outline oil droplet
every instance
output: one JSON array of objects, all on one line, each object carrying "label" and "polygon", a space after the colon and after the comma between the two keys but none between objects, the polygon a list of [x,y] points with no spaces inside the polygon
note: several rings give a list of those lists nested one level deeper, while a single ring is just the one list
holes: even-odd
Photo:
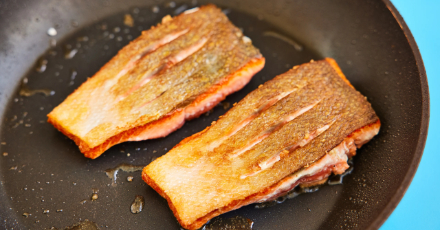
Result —
[{"label": "oil droplet", "polygon": [[145,205],[145,201],[143,196],[137,195],[136,196],[132,204],[131,205],[131,212],[134,214],[140,213],[143,209]]},{"label": "oil droplet", "polygon": [[71,69],[70,72],[70,80],[69,85],[73,85],[74,83],[74,81],[77,75],[77,71],[75,69]]},{"label": "oil droplet", "polygon": [[3,155],[4,156],[8,156],[8,153],[7,152],[3,152],[2,156]]},{"label": "oil droplet", "polygon": [[100,27],[101,30],[107,30],[107,25],[106,24],[102,24]]},{"label": "oil droplet", "polygon": [[93,193],[91,197],[92,202],[93,201],[98,199],[98,194],[97,193]]},{"label": "oil droplet", "polygon": [[168,3],[167,2],[166,7],[173,8],[176,6],[176,3],[172,1]]},{"label": "oil droplet", "polygon": [[128,182],[132,182],[133,180],[133,176],[128,176],[127,179]]},{"label": "oil droplet", "polygon": [[43,94],[45,96],[51,96],[55,94],[55,91],[47,89],[29,89],[26,84],[21,84],[20,90],[19,93],[20,96],[24,96],[27,97],[32,96],[39,93],[39,94]]},{"label": "oil droplet", "polygon": [[158,13],[160,10],[161,9],[157,6],[153,6],[151,9],[152,12],[154,13]]},{"label": "oil droplet", "polygon": [[134,20],[130,14],[125,14],[124,17],[124,23],[126,26],[133,27],[134,25]]},{"label": "oil droplet", "polygon": [[75,56],[78,51],[78,50],[74,48],[73,49],[71,45],[66,45],[64,48],[64,55],[65,59],[71,59]]},{"label": "oil droplet", "polygon": [[252,230],[254,222],[251,220],[247,218],[240,216],[235,216],[237,217],[229,218],[225,219],[221,217],[217,217],[211,220],[211,222],[202,227],[202,230],[227,230],[231,229],[246,230]]},{"label": "oil droplet", "polygon": [[50,36],[56,36],[57,34],[57,32],[55,28],[52,27],[48,29],[47,34]]},{"label": "oil droplet", "polygon": [[41,73],[45,71],[47,67],[48,62],[47,59],[41,58],[43,59],[39,59],[37,62],[36,69],[37,72]]},{"label": "oil droplet", "polygon": [[114,168],[105,170],[107,176],[111,179],[112,179],[114,187],[116,184],[117,174],[119,170],[121,170],[125,172],[131,172],[140,171],[142,170],[144,166],[137,166],[124,163],[121,164]]}]

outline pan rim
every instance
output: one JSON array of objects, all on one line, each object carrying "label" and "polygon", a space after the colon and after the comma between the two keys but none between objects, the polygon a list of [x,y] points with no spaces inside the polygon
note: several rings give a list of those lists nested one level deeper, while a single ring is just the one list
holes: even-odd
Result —
[{"label": "pan rim", "polygon": [[369,229],[379,229],[395,209],[405,194],[413,179],[420,163],[424,150],[427,138],[430,114],[430,104],[429,89],[426,71],[424,65],[423,60],[416,42],[409,28],[400,14],[390,0],[382,0],[382,1],[391,13],[401,28],[409,44],[416,62],[419,73],[419,77],[421,85],[422,105],[420,128],[416,149],[409,168],[405,175],[403,180],[399,187],[386,206],[378,215],[368,228]]}]

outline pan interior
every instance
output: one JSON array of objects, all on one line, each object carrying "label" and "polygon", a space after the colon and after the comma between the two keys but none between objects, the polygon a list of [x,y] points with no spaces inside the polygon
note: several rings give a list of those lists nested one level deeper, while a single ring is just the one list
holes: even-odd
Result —
[{"label": "pan interior", "polygon": [[[184,138],[203,129],[227,111],[227,103],[231,105],[266,81],[298,64],[327,57],[335,58],[350,81],[372,104],[383,124],[380,134],[360,150],[354,160],[355,169],[352,174],[346,177],[343,185],[325,186],[315,193],[306,194],[265,209],[255,209],[253,204],[221,216],[225,217],[242,216],[255,221],[254,229],[292,228],[305,229],[367,228],[386,206],[399,187],[413,159],[419,133],[422,110],[419,74],[411,49],[399,26],[383,3],[379,1],[354,2],[341,0],[329,5],[328,1],[285,3],[277,0],[273,5],[259,0],[252,9],[248,7],[253,1],[219,3],[232,22],[243,31],[266,58],[266,67],[242,90],[228,97],[223,103],[199,118],[188,122],[180,129],[165,138],[138,142],[123,143],[113,147],[96,160],[85,159],[72,141],[54,129],[46,120],[46,115],[89,77],[97,71],[126,44],[157,23],[167,14],[174,15],[200,4],[195,2],[177,3],[167,3],[122,9],[115,8],[113,14],[79,27],[71,21],[72,31],[43,53],[35,63],[19,63],[13,68],[30,68],[25,76],[15,76],[15,82],[21,82],[10,96],[2,118],[0,153],[7,153],[0,156],[1,226],[8,228],[12,227],[38,229],[55,227],[62,228],[87,219],[96,223],[100,228],[123,229],[133,228],[164,229],[180,229],[178,224],[164,199],[142,181],[140,171],[130,172],[118,171],[115,182],[106,175],[106,170],[114,168],[123,163],[138,166],[144,166],[165,153]],[[131,214],[130,206],[137,194],[145,197],[145,209],[138,214]],[[134,21],[133,27],[124,22],[128,14]],[[95,192],[99,199],[90,199]],[[130,176],[134,177],[131,182],[126,179]],[[50,28],[40,28],[45,32]]]}]

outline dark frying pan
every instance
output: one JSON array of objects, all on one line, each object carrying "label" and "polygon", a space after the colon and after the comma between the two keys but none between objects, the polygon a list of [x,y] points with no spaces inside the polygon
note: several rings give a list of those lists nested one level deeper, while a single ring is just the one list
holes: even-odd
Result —
[{"label": "dark frying pan", "polygon": [[[91,1],[23,0],[19,1],[0,1],[0,107],[1,115],[0,152],[8,155],[0,155],[0,228],[26,229],[61,228],[89,219],[101,228],[120,229],[180,229],[165,200],[141,181],[140,172],[119,172],[114,186],[104,172],[122,163],[145,166],[154,158],[163,154],[185,137],[203,129],[227,110],[219,105],[210,113],[187,123],[181,129],[165,138],[117,145],[95,160],[85,159],[73,142],[65,137],[45,121],[48,113],[87,78],[91,76],[122,47],[167,14],[175,14],[185,9],[209,2],[205,1],[170,2],[137,0],[124,1],[110,0]],[[354,86],[368,97],[383,124],[380,134],[360,150],[354,160],[354,172],[345,178],[343,185],[323,186],[319,192],[302,195],[266,209],[255,209],[254,204],[226,214],[222,218],[240,215],[255,221],[254,229],[303,229],[378,228],[390,214],[402,197],[416,170],[425,144],[429,115],[429,96],[425,71],[418,49],[405,23],[389,1],[373,0],[364,1],[340,0],[256,1],[252,0],[234,1],[211,1],[222,7],[233,22],[249,36],[267,59],[266,67],[242,90],[228,97],[226,101],[232,103],[238,101],[260,84],[285,71],[294,65],[328,56],[335,58]],[[131,214],[129,207],[137,194],[145,197],[145,209],[138,214]],[[44,58],[47,62],[46,69],[41,74],[35,70]],[[131,28],[123,23],[127,13],[135,20]],[[57,32],[57,36],[49,37],[47,32],[52,26]],[[36,89],[47,89],[28,97]],[[95,191],[99,199],[92,201],[91,197]],[[125,180],[129,176],[133,176],[132,183]]]}]

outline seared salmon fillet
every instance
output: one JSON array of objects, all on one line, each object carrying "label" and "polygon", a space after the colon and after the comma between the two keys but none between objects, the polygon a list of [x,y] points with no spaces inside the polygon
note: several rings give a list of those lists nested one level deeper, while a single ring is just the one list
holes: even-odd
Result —
[{"label": "seared salmon fillet", "polygon": [[204,130],[185,139],[163,156],[157,159],[143,169],[142,178],[166,200],[182,227],[189,229],[198,229],[210,219],[221,214],[251,203],[268,201],[284,195],[298,185],[307,187],[324,183],[331,173],[342,174],[348,167],[347,160],[355,155],[357,149],[367,142],[379,132],[380,121],[366,98],[353,88],[333,59],[328,58],[324,60],[312,62],[297,66],[267,82],[249,94],[209,127]]},{"label": "seared salmon fillet", "polygon": [[263,68],[265,61],[258,49],[253,46],[251,40],[242,34],[241,30],[234,26],[220,10],[212,4],[189,10],[173,18],[167,16],[162,19],[162,23],[146,31],[139,37],[126,46],[94,75],[69,96],[48,115],[48,121],[64,134],[75,141],[81,151],[86,157],[94,159],[115,144],[127,141],[137,141],[163,137],[181,127],[186,120],[194,118],[209,110],[230,94],[242,88],[249,82],[253,75]]}]

